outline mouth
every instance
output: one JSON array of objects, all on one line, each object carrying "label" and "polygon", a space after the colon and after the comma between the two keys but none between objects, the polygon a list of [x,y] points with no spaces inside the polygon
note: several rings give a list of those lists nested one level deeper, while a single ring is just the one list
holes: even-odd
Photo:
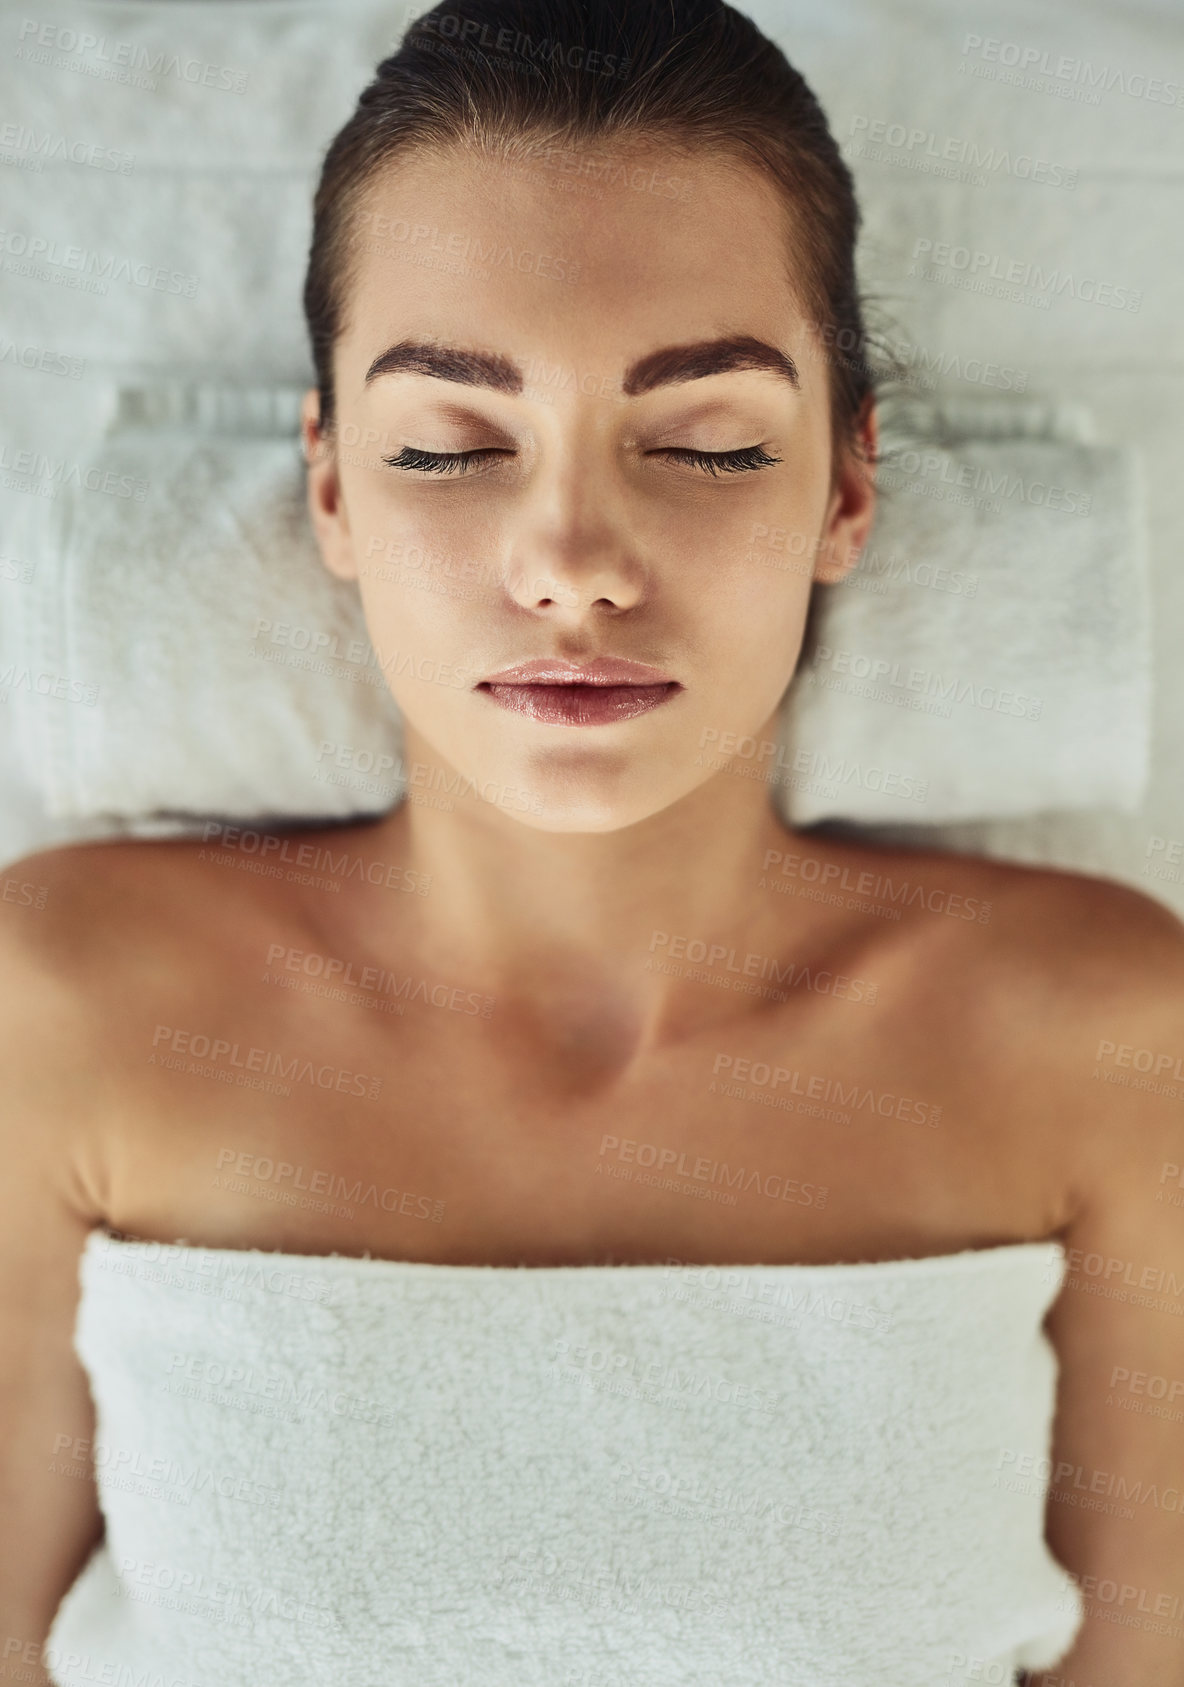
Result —
[{"label": "mouth", "polygon": [[649,665],[612,658],[602,658],[584,666],[560,660],[539,660],[508,668],[481,682],[474,688],[498,705],[545,723],[584,726],[628,720],[663,704],[685,688]]}]

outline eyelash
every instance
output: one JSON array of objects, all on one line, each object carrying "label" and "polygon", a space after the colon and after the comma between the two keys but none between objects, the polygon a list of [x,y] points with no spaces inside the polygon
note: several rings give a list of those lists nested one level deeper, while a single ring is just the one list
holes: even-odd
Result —
[{"label": "eyelash", "polygon": [[[681,448],[664,448],[651,454],[689,463],[710,475],[756,470],[779,463],[782,459],[768,455],[760,445],[727,452],[710,453]],[[388,465],[401,470],[447,474],[464,474],[473,462],[486,458],[512,454],[496,448],[455,453],[434,453],[407,446],[395,455],[381,459]]]}]

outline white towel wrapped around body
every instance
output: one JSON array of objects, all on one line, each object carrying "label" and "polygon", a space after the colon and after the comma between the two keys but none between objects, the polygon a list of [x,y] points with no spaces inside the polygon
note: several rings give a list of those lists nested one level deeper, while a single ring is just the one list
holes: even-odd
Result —
[{"label": "white towel wrapped around body", "polygon": [[1050,1666],[1068,1649],[1081,1618],[1080,1596],[1043,1541],[1043,1517],[1057,1360],[1041,1324],[1064,1275],[1058,1243],[1020,1244],[922,1259],[842,1265],[490,1267],[167,1246],[93,1234],[84,1252],[76,1347],[88,1371],[99,1417],[94,1452],[107,1533],[58,1609],[46,1657],[59,1687],[140,1678],[192,1687],[751,1687],[961,1687],[962,1682],[1012,1683],[1016,1668]]}]

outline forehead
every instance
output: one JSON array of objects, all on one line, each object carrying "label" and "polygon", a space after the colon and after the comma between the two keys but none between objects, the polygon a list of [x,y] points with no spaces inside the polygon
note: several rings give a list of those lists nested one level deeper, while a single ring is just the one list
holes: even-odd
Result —
[{"label": "forehead", "polygon": [[351,364],[366,364],[381,347],[411,331],[458,343],[507,339],[527,349],[535,342],[563,348],[606,369],[620,366],[649,346],[730,333],[748,333],[782,344],[801,335],[804,314],[793,281],[797,221],[771,177],[751,163],[652,142],[613,150],[520,149],[503,159],[460,147],[403,154],[370,182],[350,228],[352,279],[339,355]]}]

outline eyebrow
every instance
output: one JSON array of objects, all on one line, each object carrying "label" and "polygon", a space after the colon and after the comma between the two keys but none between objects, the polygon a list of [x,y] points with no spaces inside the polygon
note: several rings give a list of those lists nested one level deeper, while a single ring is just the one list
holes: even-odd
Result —
[{"label": "eyebrow", "polygon": [[[659,349],[635,361],[627,370],[621,386],[626,397],[638,396],[666,385],[697,380],[716,374],[752,370],[771,371],[800,391],[800,380],[794,360],[777,348],[752,336],[732,336]],[[421,374],[465,385],[485,387],[511,394],[521,394],[525,385],[523,373],[513,361],[497,353],[449,348],[426,342],[404,340],[376,356],[365,374],[365,386],[383,375],[403,372]]]}]

